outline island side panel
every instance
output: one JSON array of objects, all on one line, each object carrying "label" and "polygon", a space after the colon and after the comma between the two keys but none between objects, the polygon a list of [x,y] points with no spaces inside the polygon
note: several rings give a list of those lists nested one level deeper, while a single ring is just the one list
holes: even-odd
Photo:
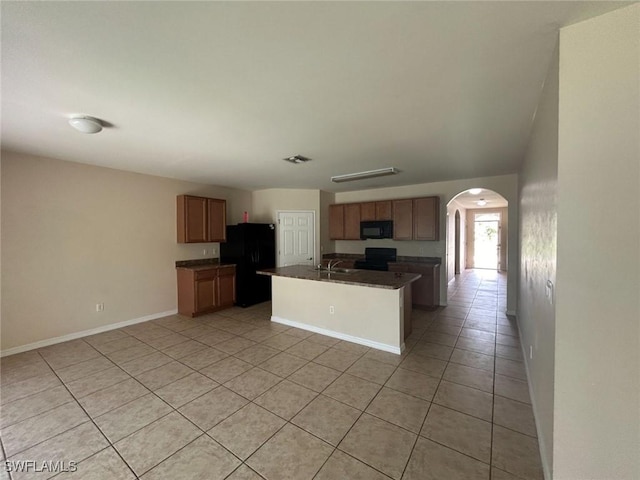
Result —
[{"label": "island side panel", "polygon": [[[399,353],[403,347],[404,333],[404,288],[396,289],[378,288],[273,276],[272,281],[272,319],[276,321],[297,322],[302,327],[306,326],[332,332],[379,344],[376,348]],[[329,313],[332,305],[335,313]]]},{"label": "island side panel", "polygon": [[403,310],[402,315],[404,328],[402,338],[405,339],[412,333],[412,289],[411,285],[406,285],[408,286],[402,288],[403,304]]}]

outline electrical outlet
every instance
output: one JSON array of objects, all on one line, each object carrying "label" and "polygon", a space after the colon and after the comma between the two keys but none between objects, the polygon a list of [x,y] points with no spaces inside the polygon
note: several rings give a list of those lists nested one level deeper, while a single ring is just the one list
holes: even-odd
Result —
[{"label": "electrical outlet", "polygon": [[217,253],[217,251],[216,247],[212,247],[212,254],[214,257]]},{"label": "electrical outlet", "polygon": [[421,256],[424,255],[425,251],[424,247],[420,247],[419,249],[419,253]]},{"label": "electrical outlet", "polygon": [[329,312],[330,314],[334,314],[335,313],[335,309],[333,305],[329,306]]},{"label": "electrical outlet", "polygon": [[202,253],[204,257],[205,256],[207,255],[207,249],[203,249]]},{"label": "electrical outlet", "polygon": [[104,303],[97,303],[96,306],[96,312],[100,312],[104,311]]}]

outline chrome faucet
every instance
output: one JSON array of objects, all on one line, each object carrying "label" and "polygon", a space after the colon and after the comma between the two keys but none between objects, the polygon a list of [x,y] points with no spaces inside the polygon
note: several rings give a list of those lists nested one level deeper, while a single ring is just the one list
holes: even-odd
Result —
[{"label": "chrome faucet", "polygon": [[341,260],[337,260],[334,262],[331,260],[329,260],[327,267],[327,271],[329,271],[329,272],[340,263],[344,262]]}]

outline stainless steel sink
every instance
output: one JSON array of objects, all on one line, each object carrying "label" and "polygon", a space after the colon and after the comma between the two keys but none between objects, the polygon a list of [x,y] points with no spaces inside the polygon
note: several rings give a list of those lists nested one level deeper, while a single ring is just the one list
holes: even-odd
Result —
[{"label": "stainless steel sink", "polygon": [[357,269],[341,268],[334,268],[330,270],[329,273],[338,273],[349,274],[354,273],[358,271]]},{"label": "stainless steel sink", "polygon": [[337,273],[342,274],[350,274],[354,273],[358,271],[357,269],[341,268],[333,268],[329,269],[326,267],[315,267],[314,270],[328,273],[329,274]]}]

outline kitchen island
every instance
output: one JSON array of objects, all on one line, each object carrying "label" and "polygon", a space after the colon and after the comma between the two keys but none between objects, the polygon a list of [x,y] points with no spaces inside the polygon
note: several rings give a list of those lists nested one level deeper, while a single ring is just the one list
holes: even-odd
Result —
[{"label": "kitchen island", "polygon": [[272,276],[272,321],[398,354],[404,349],[404,340],[411,331],[411,288],[405,288],[420,278],[419,274],[348,269],[320,270],[312,266],[296,265],[260,271],[256,273]]}]

